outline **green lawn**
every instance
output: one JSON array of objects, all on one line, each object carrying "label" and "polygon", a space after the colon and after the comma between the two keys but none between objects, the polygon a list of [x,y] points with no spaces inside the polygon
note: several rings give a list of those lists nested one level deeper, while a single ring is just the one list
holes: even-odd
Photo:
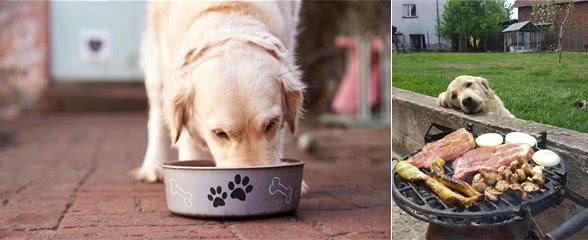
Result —
[{"label": "green lawn", "polygon": [[581,132],[588,133],[588,111],[578,110],[574,105],[576,98],[588,98],[588,53],[564,53],[562,57],[562,64],[558,64],[558,55],[554,53],[531,54],[491,53],[410,53],[408,54],[393,54],[393,86],[399,88],[413,91],[435,97],[446,89],[449,82],[458,75],[470,75],[481,76],[488,79],[491,86],[504,102],[506,107],[518,118],[575,130]]}]

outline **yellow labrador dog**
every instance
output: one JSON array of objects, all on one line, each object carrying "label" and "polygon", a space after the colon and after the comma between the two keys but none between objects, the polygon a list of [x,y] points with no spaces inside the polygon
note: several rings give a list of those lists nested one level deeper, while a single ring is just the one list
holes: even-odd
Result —
[{"label": "yellow labrador dog", "polygon": [[468,114],[483,113],[493,113],[508,117],[515,117],[504,106],[503,102],[501,100],[490,87],[487,80],[481,77],[462,75],[454,79],[449,85],[446,91],[442,93],[438,96],[438,104],[443,107],[459,109]]},{"label": "yellow labrador dog", "polygon": [[153,1],[148,6],[148,26],[142,49],[142,62],[145,73],[145,81],[149,102],[148,142],[143,164],[134,174],[137,179],[152,182],[162,179],[160,164],[167,160],[167,129],[172,142],[178,150],[180,160],[201,159],[211,155],[218,166],[248,166],[280,163],[281,151],[281,137],[289,131],[295,132],[303,100],[304,87],[294,60],[295,39],[300,5],[298,1],[267,1],[262,2],[220,1],[211,2],[195,1]]}]

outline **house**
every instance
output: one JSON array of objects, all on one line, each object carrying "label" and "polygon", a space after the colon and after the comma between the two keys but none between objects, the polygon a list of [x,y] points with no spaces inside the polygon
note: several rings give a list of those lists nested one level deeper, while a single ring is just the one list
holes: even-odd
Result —
[{"label": "house", "polygon": [[396,29],[398,33],[402,33],[404,37],[404,45],[408,48],[414,50],[432,50],[447,49],[451,47],[451,40],[445,39],[438,35],[438,25],[444,9],[447,0],[395,0],[391,2],[392,12],[392,24]]},{"label": "house", "polygon": [[[574,6],[565,26],[564,27],[562,46],[563,51],[586,51],[588,46],[588,0],[574,0]],[[535,22],[532,16],[533,6],[543,2],[549,2],[546,0],[516,0],[512,7],[518,8],[518,19],[520,22],[527,21],[531,21],[541,28],[546,31],[545,40],[547,43],[556,41],[557,35],[560,26],[565,16],[565,4],[570,1],[556,0],[559,4],[562,10],[554,20],[553,22]]]}]

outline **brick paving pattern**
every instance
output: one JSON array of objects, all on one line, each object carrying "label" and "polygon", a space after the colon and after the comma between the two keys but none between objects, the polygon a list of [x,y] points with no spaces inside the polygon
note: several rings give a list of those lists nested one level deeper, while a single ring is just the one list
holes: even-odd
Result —
[{"label": "brick paving pattern", "polygon": [[188,239],[203,238],[236,239],[390,239],[390,129],[302,129],[313,133],[317,137],[319,145],[318,151],[312,154],[298,152],[292,138],[286,156],[306,160],[305,178],[312,191],[303,197],[297,213],[279,217],[248,220],[214,220],[187,218],[173,214],[167,210],[163,184],[150,184],[135,182],[127,172],[141,164],[146,142],[146,113],[62,114],[46,116],[26,116],[13,121],[0,123],[0,239]]}]

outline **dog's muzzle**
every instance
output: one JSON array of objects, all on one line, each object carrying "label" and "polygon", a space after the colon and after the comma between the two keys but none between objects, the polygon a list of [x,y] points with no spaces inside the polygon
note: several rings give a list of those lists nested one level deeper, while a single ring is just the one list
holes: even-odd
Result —
[{"label": "dog's muzzle", "polygon": [[472,97],[467,97],[462,100],[461,104],[464,111],[464,112],[469,113],[477,113],[479,110],[480,112],[481,106],[480,101]]}]

